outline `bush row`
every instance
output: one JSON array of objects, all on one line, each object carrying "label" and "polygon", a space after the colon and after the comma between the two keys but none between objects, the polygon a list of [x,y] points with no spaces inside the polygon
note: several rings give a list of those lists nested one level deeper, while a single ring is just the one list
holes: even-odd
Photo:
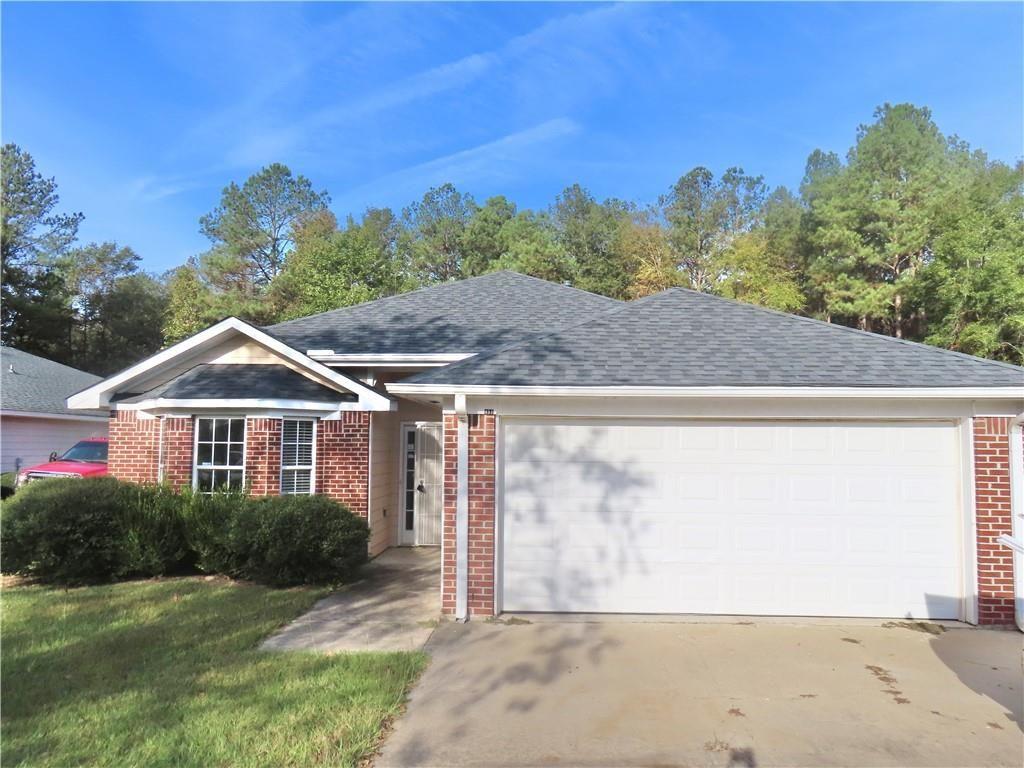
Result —
[{"label": "bush row", "polygon": [[25,574],[49,583],[75,584],[132,577],[168,575],[196,570],[281,586],[342,581],[367,561],[368,528],[366,522],[341,505],[323,496],[251,497],[241,493],[206,495],[174,491],[162,486],[143,486],[102,478],[35,480],[4,503],[0,528],[0,567],[4,572]]}]

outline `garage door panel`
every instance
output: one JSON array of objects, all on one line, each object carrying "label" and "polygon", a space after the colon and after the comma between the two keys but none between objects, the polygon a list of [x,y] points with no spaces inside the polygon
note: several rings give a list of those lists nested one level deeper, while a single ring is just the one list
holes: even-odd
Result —
[{"label": "garage door panel", "polygon": [[955,428],[937,423],[742,422],[726,423],[554,423],[505,421],[503,440],[503,597],[505,610],[546,611],[744,613],[794,615],[956,617],[959,606],[959,487]]}]

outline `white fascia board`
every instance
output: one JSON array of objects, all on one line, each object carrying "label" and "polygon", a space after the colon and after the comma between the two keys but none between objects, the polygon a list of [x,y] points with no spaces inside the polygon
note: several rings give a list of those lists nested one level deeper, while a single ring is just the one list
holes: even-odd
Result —
[{"label": "white fascia board", "polygon": [[7,410],[0,410],[0,419],[9,417],[30,418],[53,420],[84,421],[93,422],[105,422],[109,420],[108,416],[88,414],[61,414],[38,412]]},{"label": "white fascia board", "polygon": [[312,359],[331,365],[342,366],[364,366],[398,368],[407,367],[425,368],[430,367],[440,367],[472,357],[476,353],[409,354],[335,354],[330,350],[308,350],[306,354]]},{"label": "white fascia board", "polygon": [[883,399],[964,399],[970,400],[989,399],[1009,400],[1024,399],[1024,388],[1008,387],[897,387],[893,388],[871,387],[670,387],[578,387],[455,385],[423,384],[395,382],[386,385],[387,392],[395,394],[427,395],[518,396],[545,397],[655,397],[678,398],[784,398]]},{"label": "white fascia board", "polygon": [[358,396],[362,410],[392,410],[395,406],[388,398],[358,382],[312,359],[257,328],[235,317],[230,317],[166,349],[117,374],[67,398],[68,407],[74,409],[92,409],[106,407],[110,402],[110,395],[121,386],[155,370],[202,346],[210,344],[221,337],[233,332],[242,334],[270,349],[281,356]]},{"label": "white fascia board", "polygon": [[283,410],[328,413],[346,410],[364,410],[359,403],[352,402],[338,403],[284,399],[256,398],[221,399],[173,399],[156,398],[132,403],[122,403],[117,406],[119,410],[185,410],[189,411],[204,410]]}]

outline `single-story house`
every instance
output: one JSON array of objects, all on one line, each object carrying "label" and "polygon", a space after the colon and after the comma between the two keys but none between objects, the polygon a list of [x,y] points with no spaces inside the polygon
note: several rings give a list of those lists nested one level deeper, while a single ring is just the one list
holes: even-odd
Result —
[{"label": "single-story house", "polygon": [[61,454],[80,440],[91,437],[106,437],[108,425],[108,410],[70,409],[65,401],[69,395],[101,381],[101,377],[6,346],[0,346],[0,464],[0,472],[15,472],[22,468],[46,462],[52,452]]},{"label": "single-story house", "polygon": [[254,494],[319,493],[338,499],[369,520],[373,555],[393,546],[441,546],[440,607],[459,618],[508,612],[681,613],[935,618],[1001,625],[1015,619],[1013,554],[998,540],[1015,528],[1012,512],[1024,512],[1021,494],[1024,369],[680,289],[625,303],[510,272],[499,272],[260,328],[231,317],[69,398],[72,408],[110,408],[110,470],[121,479],[194,486],[199,491],[248,486]]}]

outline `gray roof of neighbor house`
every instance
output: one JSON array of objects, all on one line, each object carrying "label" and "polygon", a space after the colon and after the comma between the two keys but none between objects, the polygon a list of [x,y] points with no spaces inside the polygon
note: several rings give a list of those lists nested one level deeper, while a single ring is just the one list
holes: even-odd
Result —
[{"label": "gray roof of neighbor house", "polygon": [[262,329],[300,351],[328,348],[338,354],[404,354],[475,353],[523,340],[621,305],[619,301],[562,285],[508,271],[501,271],[474,278],[442,284],[382,299],[269,326]]},{"label": "gray roof of neighbor house", "polygon": [[109,416],[106,410],[72,410],[67,408],[65,400],[68,396],[100,381],[101,377],[7,346],[0,346],[0,363],[2,367],[0,382],[0,407],[4,411],[10,411],[79,416]]},{"label": "gray roof of neighbor house", "polygon": [[333,403],[352,401],[357,399],[353,394],[332,389],[319,383],[284,365],[276,364],[200,364],[171,380],[143,393],[125,393],[115,397],[114,402],[131,403],[154,399],[281,399],[315,401]]},{"label": "gray roof of neighbor house", "polygon": [[1024,387],[1024,368],[752,306],[684,289],[671,289],[533,339],[413,376],[402,383],[507,386],[655,386],[678,387],[728,386],[877,387]]}]

